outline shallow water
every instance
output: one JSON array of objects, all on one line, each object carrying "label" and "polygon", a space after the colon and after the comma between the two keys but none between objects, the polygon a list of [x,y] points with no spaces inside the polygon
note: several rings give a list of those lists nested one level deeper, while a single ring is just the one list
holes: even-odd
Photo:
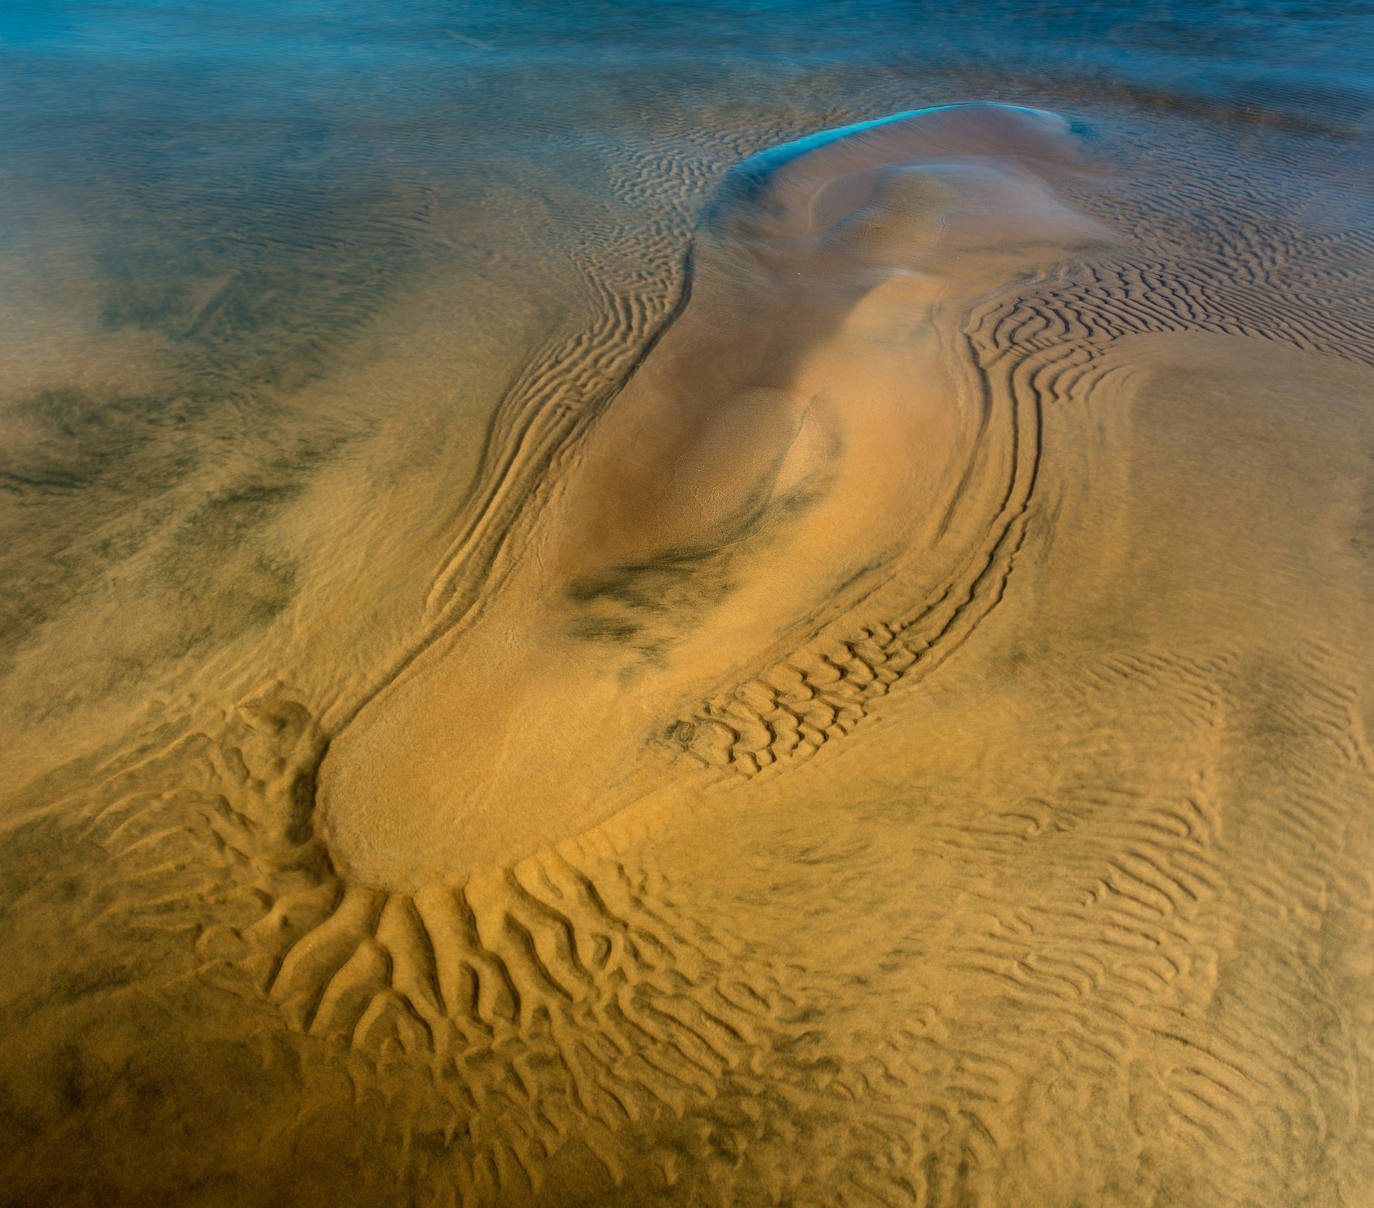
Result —
[{"label": "shallow water", "polygon": [[[598,5],[9,4],[0,20],[0,433],[4,782],[0,808],[4,1197],[12,1203],[1364,1205],[1374,1203],[1371,606],[1374,191],[1368,173],[1374,13],[1367,5],[980,5],[977,14],[879,2],[830,6]],[[975,100],[1060,113],[1049,153],[1032,123],[940,135],[794,162],[769,149],[830,129]]]}]

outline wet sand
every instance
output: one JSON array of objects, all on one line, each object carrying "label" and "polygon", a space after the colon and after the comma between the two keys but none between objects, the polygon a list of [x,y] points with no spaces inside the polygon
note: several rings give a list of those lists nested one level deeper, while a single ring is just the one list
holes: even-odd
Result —
[{"label": "wet sand", "polygon": [[[1311,134],[1097,105],[1084,131],[1045,112],[995,105],[782,122],[619,162],[612,195],[631,200],[561,257],[491,218],[491,200],[455,216],[416,196],[359,203],[394,261],[410,238],[426,268],[397,270],[404,291],[362,269],[322,303],[304,283],[291,302],[303,319],[230,340],[234,280],[178,302],[219,335],[171,358],[158,325],[91,321],[85,270],[57,271],[6,349],[7,765],[0,834],[5,1202],[23,1204],[1366,1205],[1374,1202],[1373,237],[1340,206],[1350,150]],[[488,258],[462,244],[463,223],[488,214]],[[535,220],[541,203],[513,185],[500,203]]]}]

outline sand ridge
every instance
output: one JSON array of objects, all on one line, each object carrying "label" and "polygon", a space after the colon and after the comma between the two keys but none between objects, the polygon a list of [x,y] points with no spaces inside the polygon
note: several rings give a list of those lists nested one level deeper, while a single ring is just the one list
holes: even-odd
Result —
[{"label": "sand ridge", "polygon": [[683,734],[674,704],[789,641],[876,584],[896,548],[926,550],[923,582],[906,584],[911,625],[937,600],[959,598],[971,547],[1001,540],[1027,482],[1018,464],[1035,438],[968,380],[952,323],[972,299],[1011,275],[1111,238],[1101,226],[1055,200],[1048,182],[1076,162],[1065,123],[1049,114],[972,104],[899,116],[773,152],[728,177],[693,250],[690,298],[598,422],[478,623],[432,647],[394,680],[333,741],[321,771],[319,824],[338,866],[367,883],[409,888],[523,854],[587,829],[640,791],[623,783],[645,738],[633,715],[667,716],[660,732]]}]

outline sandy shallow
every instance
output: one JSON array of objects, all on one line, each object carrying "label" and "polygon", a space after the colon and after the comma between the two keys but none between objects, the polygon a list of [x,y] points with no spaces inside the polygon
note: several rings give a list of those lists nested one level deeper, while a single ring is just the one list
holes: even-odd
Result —
[{"label": "sandy shallow", "polygon": [[[277,385],[276,410],[147,402],[162,387],[136,338],[91,338],[84,375],[61,388],[36,356],[5,415],[15,582],[58,560],[90,575],[57,605],[34,588],[6,673],[11,758],[1,842],[6,1202],[55,1204],[1312,1205],[1374,1204],[1371,599],[1374,313],[1368,297],[1370,238],[1312,204],[1294,161],[1346,162],[1280,132],[1177,143],[1172,127],[1104,119],[1086,156],[1064,124],[1022,112],[980,110],[893,126],[900,145],[840,141],[717,183],[746,156],[721,143],[661,167],[654,220],[605,240],[615,253],[548,269],[572,317],[554,322],[499,263],[484,270],[503,323],[472,315],[436,270],[401,304],[369,310],[326,371]],[[112,426],[138,455],[105,461]],[[444,220],[401,206],[393,227]]]}]

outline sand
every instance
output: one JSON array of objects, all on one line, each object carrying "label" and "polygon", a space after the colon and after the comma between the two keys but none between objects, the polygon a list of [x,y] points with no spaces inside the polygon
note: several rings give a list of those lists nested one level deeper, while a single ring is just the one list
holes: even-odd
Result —
[{"label": "sand", "polygon": [[[98,562],[130,530],[119,492],[185,447],[130,403],[142,460],[92,470],[70,452],[97,462],[110,409],[49,392],[21,447],[52,453],[32,506],[64,518],[59,471],[88,473],[116,504],[76,553],[103,567],[74,606],[53,609],[7,672],[15,753],[3,834],[5,1200],[16,1203],[611,1205],[1363,1205],[1374,1203],[1371,609],[1374,312],[1362,287],[1369,244],[1300,213],[1227,137],[1185,155],[1155,128],[1085,148],[1066,122],[1037,109],[977,105],[902,113],[720,162],[710,190],[680,191],[662,230],[629,228],[649,283],[569,273],[555,285],[584,299],[562,340],[536,306],[489,343],[435,282],[414,306],[359,318],[352,360],[283,389],[286,432],[327,411],[330,425],[288,450],[263,427],[248,446],[216,437],[139,509],[127,561]],[[457,322],[470,323],[465,388],[421,423],[393,398],[443,396],[463,357],[430,349]]]},{"label": "sand", "polygon": [[[346,878],[404,891],[516,859],[588,829],[646,791],[636,766],[680,709],[768,655],[790,654],[826,617],[846,613],[880,587],[903,592],[904,629],[926,622],[963,576],[987,574],[981,547],[1002,541],[1026,490],[1027,441],[1012,405],[1000,405],[968,377],[955,317],[1005,280],[1074,250],[1112,241],[1106,229],[1055,201],[1044,175],[1071,171],[1076,157],[1062,118],[1010,107],[966,105],[901,116],[752,158],[726,179],[694,246],[680,310],[577,448],[546,503],[510,539],[478,618],[457,626],[402,670],[332,742],[320,772],[318,826],[334,864]],[[919,550],[920,571],[893,589],[893,563]]]}]

